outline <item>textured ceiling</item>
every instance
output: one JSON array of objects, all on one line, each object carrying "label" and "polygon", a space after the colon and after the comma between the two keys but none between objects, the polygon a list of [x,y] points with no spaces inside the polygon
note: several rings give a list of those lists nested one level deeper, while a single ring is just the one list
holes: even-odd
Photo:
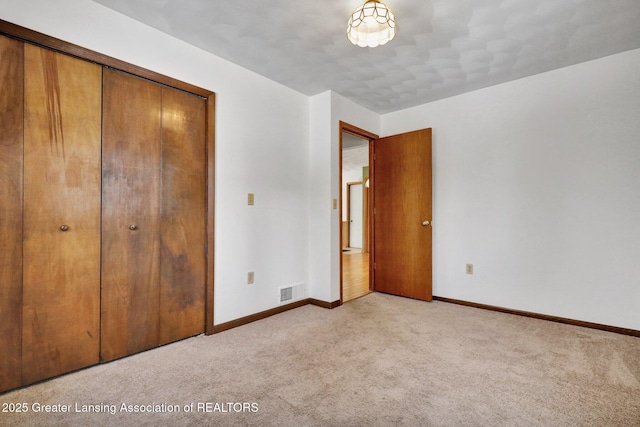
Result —
[{"label": "textured ceiling", "polygon": [[347,40],[345,32],[349,15],[363,0],[292,1],[286,0],[93,0],[99,3],[305,94],[312,95],[332,90],[377,113],[386,113],[550,70],[640,47],[640,0],[389,0],[385,2],[394,13],[400,30],[394,40],[383,46],[371,49],[355,47]]}]

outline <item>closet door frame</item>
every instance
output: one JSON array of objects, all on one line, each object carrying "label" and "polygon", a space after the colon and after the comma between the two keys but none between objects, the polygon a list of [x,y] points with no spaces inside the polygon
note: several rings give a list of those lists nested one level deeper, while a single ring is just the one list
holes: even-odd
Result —
[{"label": "closet door frame", "polygon": [[210,91],[128,63],[85,48],[5,21],[0,20],[0,34],[20,40],[110,68],[116,69],[154,82],[198,96],[204,99],[206,103],[206,212],[206,246],[205,250],[206,262],[205,301],[205,332],[208,336],[214,333],[214,241],[215,183],[215,93]]}]

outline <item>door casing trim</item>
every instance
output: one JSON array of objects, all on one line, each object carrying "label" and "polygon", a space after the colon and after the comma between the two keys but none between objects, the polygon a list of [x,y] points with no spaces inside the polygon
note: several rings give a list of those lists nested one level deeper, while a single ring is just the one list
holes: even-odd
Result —
[{"label": "door casing trim", "polygon": [[[339,121],[339,145],[338,149],[339,155],[339,174],[338,178],[339,186],[339,193],[338,200],[339,210],[338,217],[339,239],[340,243],[338,244],[339,256],[340,286],[340,303],[343,304],[343,273],[342,250],[342,196],[342,169],[343,165],[342,156],[343,143],[342,136],[345,132],[358,137],[369,140],[369,179],[373,182],[374,169],[373,162],[373,142],[380,137],[373,133],[343,121]],[[370,259],[369,268],[369,289],[372,290],[373,280],[373,247],[374,243],[372,215],[373,197],[373,192],[370,192],[370,201],[368,205],[367,220],[367,225],[369,228],[369,255]]]}]

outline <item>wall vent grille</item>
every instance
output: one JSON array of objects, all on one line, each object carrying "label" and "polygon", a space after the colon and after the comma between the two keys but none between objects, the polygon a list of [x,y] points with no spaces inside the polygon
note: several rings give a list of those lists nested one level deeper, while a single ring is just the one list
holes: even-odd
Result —
[{"label": "wall vent grille", "polygon": [[287,303],[302,298],[304,293],[304,284],[302,283],[292,285],[278,288],[279,303]]},{"label": "wall vent grille", "polygon": [[289,301],[293,299],[293,289],[290,285],[290,287],[282,288],[280,290],[280,302],[285,302]]}]

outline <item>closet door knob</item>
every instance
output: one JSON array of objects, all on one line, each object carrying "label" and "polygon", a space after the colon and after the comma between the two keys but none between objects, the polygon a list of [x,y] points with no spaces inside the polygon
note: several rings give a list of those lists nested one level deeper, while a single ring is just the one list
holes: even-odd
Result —
[{"label": "closet door knob", "polygon": [[134,231],[138,229],[138,226],[136,224],[132,224],[128,226],[129,230]]},{"label": "closet door knob", "polygon": [[69,226],[67,225],[62,225],[58,228],[62,231],[65,232],[69,230]]}]

